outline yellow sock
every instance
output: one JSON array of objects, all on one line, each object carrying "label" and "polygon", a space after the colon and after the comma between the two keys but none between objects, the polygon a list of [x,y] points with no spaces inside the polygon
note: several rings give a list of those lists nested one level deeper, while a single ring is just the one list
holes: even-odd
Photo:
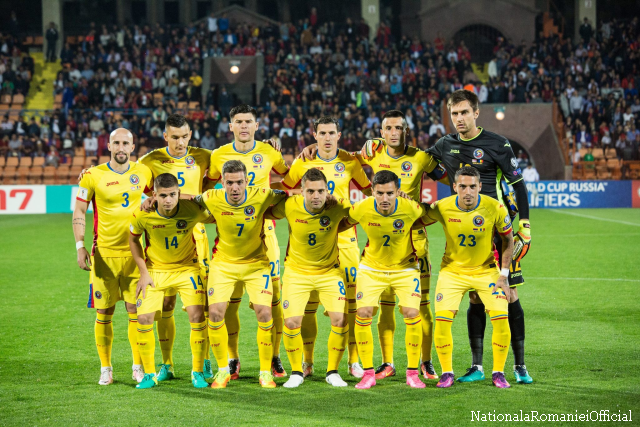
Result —
[{"label": "yellow sock", "polygon": [[133,360],[133,364],[139,365],[142,363],[141,360],[137,345],[137,325],[138,327],[137,318],[137,313],[128,313],[129,320],[128,323],[128,337],[130,344],[132,352]]},{"label": "yellow sock", "polygon": [[408,360],[407,369],[418,369],[420,361],[420,356],[422,341],[422,324],[421,316],[419,315],[412,318],[403,318],[406,326],[405,339],[406,350]]},{"label": "yellow sock", "polygon": [[210,346],[208,334],[206,327],[208,323],[209,318],[208,307],[204,306],[205,327],[205,352],[204,359],[207,360],[209,359]]},{"label": "yellow sock", "polygon": [[203,365],[205,357],[208,352],[208,348],[206,347],[207,325],[207,321],[196,323],[191,323],[190,342],[192,354],[192,371],[197,372],[203,372]]},{"label": "yellow sock", "polygon": [[436,322],[434,338],[436,349],[440,364],[442,368],[442,372],[453,372],[452,363],[453,337],[452,336],[451,329],[454,316],[451,311],[446,310],[436,312]]},{"label": "yellow sock", "polygon": [[349,327],[348,325],[344,327],[331,326],[331,330],[328,341],[328,359],[327,372],[332,371],[337,371],[338,369],[345,350],[348,344],[349,332]]},{"label": "yellow sock", "polygon": [[395,311],[395,302],[387,301],[380,301],[380,312],[378,318],[378,324],[377,324],[383,363],[388,363],[393,364],[393,357],[394,335],[396,326]]},{"label": "yellow sock", "polygon": [[208,324],[208,332],[210,345],[219,369],[228,367],[228,335],[224,318],[221,322],[215,322],[209,319]]},{"label": "yellow sock", "polygon": [[301,328],[301,334],[303,342],[303,361],[312,365],[314,361],[314,349],[318,331],[317,319],[316,315],[318,303],[311,303],[306,306]]},{"label": "yellow sock", "polygon": [[266,371],[270,372],[272,363],[273,353],[272,335],[273,333],[273,319],[266,322],[258,322],[257,341],[259,353],[260,365],[260,371]]},{"label": "yellow sock", "polygon": [[431,309],[429,292],[427,289],[426,294],[423,294],[423,299],[420,306],[420,312],[422,331],[422,357],[423,363],[432,359],[433,329],[433,316]]},{"label": "yellow sock", "polygon": [[511,337],[510,327],[508,321],[508,313],[506,312],[491,311],[489,314],[493,328],[492,338],[493,358],[493,372],[504,372],[504,367],[508,354]]},{"label": "yellow sock", "polygon": [[359,357],[357,349],[356,339],[355,334],[355,327],[356,309],[354,303],[354,309],[349,308],[348,319],[349,330],[348,339],[348,361],[349,365],[359,362]]},{"label": "yellow sock", "polygon": [[158,338],[160,345],[163,362],[161,363],[173,366],[173,361],[172,357],[173,353],[173,349],[176,333],[175,319],[173,310],[162,312],[162,319],[157,321],[158,327]]},{"label": "yellow sock", "polygon": [[302,353],[303,341],[301,335],[301,328],[290,329],[285,326],[283,332],[283,339],[286,352],[293,372],[298,372],[302,373]]},{"label": "yellow sock", "polygon": [[371,329],[372,318],[362,318],[356,315],[355,324],[355,334],[358,348],[358,352],[362,361],[363,367],[365,369],[373,369],[373,337]]},{"label": "yellow sock", "polygon": [[272,303],[272,315],[274,327],[274,330],[272,334],[273,353],[273,357],[280,356],[280,344],[282,339],[283,327],[284,325],[283,310],[280,298],[276,303]]},{"label": "yellow sock", "polygon": [[225,319],[228,336],[228,359],[239,359],[239,353],[238,346],[240,326],[239,310],[241,299],[237,299],[231,298],[230,302],[228,305],[225,315]]},{"label": "yellow sock", "polygon": [[137,345],[144,369],[145,373],[155,373],[155,357],[154,359],[155,351],[155,336],[153,332],[154,326],[153,324],[149,325],[142,325],[138,324],[137,329]]},{"label": "yellow sock", "polygon": [[111,359],[113,336],[112,315],[108,315],[99,313],[96,313],[95,329],[94,327],[96,345],[102,368],[103,367],[111,367]]}]

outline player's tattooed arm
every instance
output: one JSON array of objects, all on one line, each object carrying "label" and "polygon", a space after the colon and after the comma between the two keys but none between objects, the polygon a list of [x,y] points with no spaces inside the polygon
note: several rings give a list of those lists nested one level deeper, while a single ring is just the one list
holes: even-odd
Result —
[{"label": "player's tattooed arm", "polygon": [[84,246],[78,247],[79,242],[84,242],[84,238],[86,229],[86,223],[85,219],[88,203],[80,200],[76,200],[76,204],[74,210],[72,224],[74,236],[77,247],[77,262],[79,267],[84,270],[89,271],[91,270],[91,259],[88,252]]}]

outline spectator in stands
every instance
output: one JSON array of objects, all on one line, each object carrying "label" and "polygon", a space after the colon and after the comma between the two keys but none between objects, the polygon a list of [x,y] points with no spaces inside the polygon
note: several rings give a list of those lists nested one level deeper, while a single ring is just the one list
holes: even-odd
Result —
[{"label": "spectator in stands", "polygon": [[83,144],[85,151],[85,156],[97,156],[98,148],[98,140],[92,133],[88,132],[84,136]]},{"label": "spectator in stands", "polygon": [[95,135],[99,134],[105,128],[103,120],[100,119],[98,115],[94,115],[89,123],[89,130]]},{"label": "spectator in stands", "polygon": [[100,133],[97,138],[98,142],[98,155],[101,156],[106,156],[110,154],[109,149],[108,151],[109,136],[107,133],[106,129],[103,127],[100,131]]},{"label": "spectator in stands", "polygon": [[594,157],[592,153],[593,149],[589,148],[583,159],[583,161],[588,162],[592,162],[594,161]]},{"label": "spectator in stands", "polygon": [[53,166],[57,167],[58,166],[60,162],[60,158],[57,151],[56,147],[54,145],[50,145],[52,146],[49,146],[49,150],[45,158],[45,166]]},{"label": "spectator in stands", "polygon": [[576,136],[576,141],[579,148],[591,148],[592,146],[592,138],[591,134],[587,131],[587,127],[583,124],[581,127],[580,131]]},{"label": "spectator in stands", "polygon": [[200,142],[200,147],[210,150],[214,150],[216,147],[216,142],[215,138],[211,133],[210,129],[206,129],[203,137],[200,139],[199,144]]},{"label": "spectator in stands", "polygon": [[523,170],[522,175],[525,182],[536,182],[540,180],[540,177],[536,169],[531,162],[528,162],[526,168]]},{"label": "spectator in stands", "polygon": [[56,47],[59,36],[58,31],[54,22],[50,22],[49,27],[45,34],[46,39],[47,43],[47,48],[45,58],[47,62],[56,62]]},{"label": "spectator in stands", "polygon": [[5,135],[0,138],[0,155],[2,158],[6,158],[8,154],[9,150],[8,144],[9,142],[9,135]]},{"label": "spectator in stands", "polygon": [[21,155],[22,146],[22,142],[19,138],[16,132],[11,135],[11,138],[8,143],[8,151],[7,156],[10,157],[20,157]]},{"label": "spectator in stands", "polygon": [[225,116],[223,116],[218,126],[217,131],[217,136],[220,138],[226,138],[228,133],[229,133],[229,125],[228,118],[225,114]]},{"label": "spectator in stands", "polygon": [[22,157],[29,157],[33,158],[35,156],[38,144],[37,139],[35,135],[31,135],[22,141]]},{"label": "spectator in stands", "polygon": [[582,39],[584,45],[585,45],[590,42],[593,34],[593,29],[587,18],[585,17],[583,22],[579,29],[579,33]]}]

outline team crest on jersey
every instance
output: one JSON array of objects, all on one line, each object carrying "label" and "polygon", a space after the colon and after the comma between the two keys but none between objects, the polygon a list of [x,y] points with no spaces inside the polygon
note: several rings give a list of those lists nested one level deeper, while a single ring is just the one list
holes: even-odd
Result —
[{"label": "team crest on jersey", "polygon": [[356,300],[361,300],[363,298],[363,294],[362,292],[358,292],[356,298],[358,299]]},{"label": "team crest on jersey", "polygon": [[101,299],[102,297],[102,293],[99,291],[95,291],[95,293],[94,294],[96,299]]},{"label": "team crest on jersey", "polygon": [[137,308],[141,307],[142,303],[142,299],[138,299],[136,303],[136,307],[139,307]]},{"label": "team crest on jersey", "polygon": [[185,158],[185,162],[187,166],[193,166],[195,163],[195,158],[192,156],[188,156]]},{"label": "team crest on jersey", "polygon": [[408,161],[402,163],[401,167],[403,172],[410,172],[412,169],[412,163]]},{"label": "team crest on jersey", "polygon": [[286,309],[289,307],[289,303],[288,300],[285,300],[283,303],[283,308]]},{"label": "team crest on jersey", "polygon": [[443,294],[442,293],[438,293],[436,296],[436,300],[437,302],[441,302],[443,298]]},{"label": "team crest on jersey", "polygon": [[515,158],[511,158],[510,162],[513,167],[516,168],[518,167],[518,163],[516,158],[514,157]]},{"label": "team crest on jersey", "polygon": [[484,224],[484,219],[482,216],[478,215],[473,218],[473,222],[475,226],[480,227]]},{"label": "team crest on jersey", "polygon": [[254,215],[255,211],[255,208],[252,206],[248,206],[244,208],[244,213],[246,216],[250,216]]},{"label": "team crest on jersey", "polygon": [[400,219],[394,221],[393,226],[396,230],[401,230],[404,226],[404,221]]},{"label": "team crest on jersey", "polygon": [[263,162],[263,158],[262,155],[258,154],[255,154],[252,158],[253,162],[256,164],[261,164]]},{"label": "team crest on jersey", "polygon": [[324,216],[320,218],[319,223],[321,227],[327,227],[330,223],[330,219],[328,216]]},{"label": "team crest on jersey", "polygon": [[476,149],[473,154],[474,158],[479,159],[483,158],[484,154],[484,151],[481,149]]},{"label": "team crest on jersey", "polygon": [[140,181],[138,176],[134,174],[132,175],[131,175],[129,179],[131,184],[136,185],[138,185]]},{"label": "team crest on jersey", "polygon": [[212,288],[211,287],[208,291],[208,295],[209,297],[213,296],[214,292],[214,289]]},{"label": "team crest on jersey", "polygon": [[176,224],[176,228],[181,229],[185,229],[187,226],[187,221],[185,220],[178,220]]},{"label": "team crest on jersey", "polygon": [[339,173],[343,173],[345,170],[345,166],[343,163],[339,162],[340,163],[336,163],[334,167],[335,171]]}]

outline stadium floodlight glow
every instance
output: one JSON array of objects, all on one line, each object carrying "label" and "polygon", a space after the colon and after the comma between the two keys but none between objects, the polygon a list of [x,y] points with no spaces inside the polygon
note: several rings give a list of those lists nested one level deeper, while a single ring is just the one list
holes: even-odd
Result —
[{"label": "stadium floodlight glow", "polygon": [[237,74],[239,71],[239,67],[236,65],[234,65],[230,67],[230,72],[233,74]]},{"label": "stadium floodlight glow", "polygon": [[505,116],[505,107],[503,106],[499,107],[495,107],[494,110],[496,117],[497,120],[503,120]]}]

